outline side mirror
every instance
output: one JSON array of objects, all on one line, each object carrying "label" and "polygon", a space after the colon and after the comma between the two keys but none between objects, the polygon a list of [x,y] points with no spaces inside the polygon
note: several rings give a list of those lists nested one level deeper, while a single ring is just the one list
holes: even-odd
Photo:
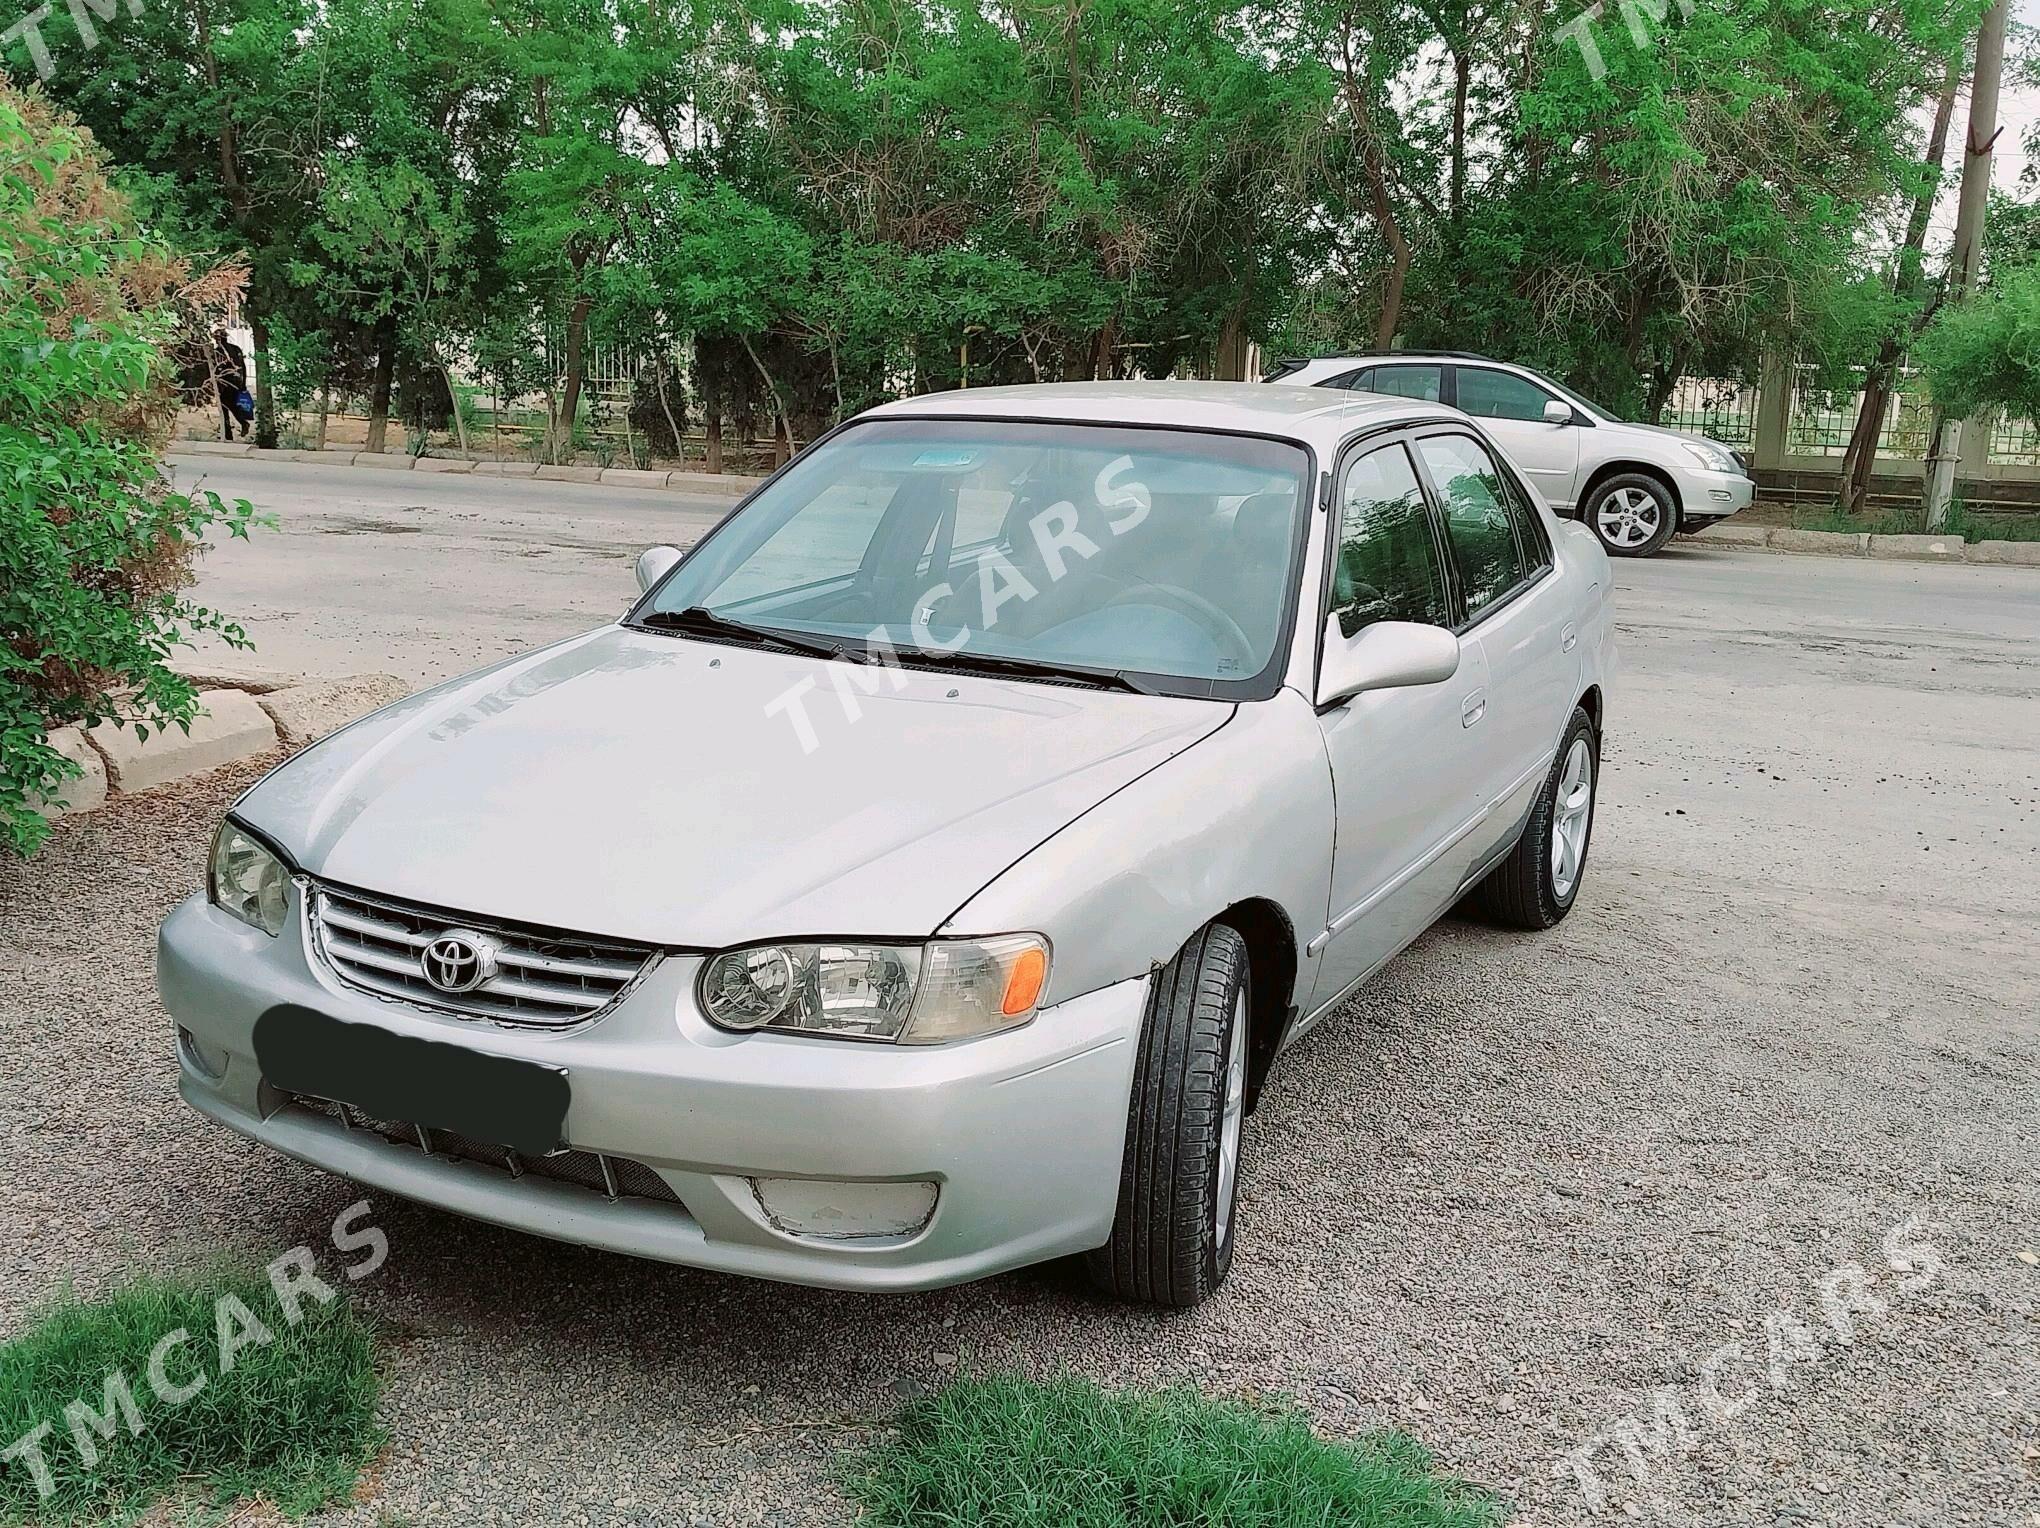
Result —
[{"label": "side mirror", "polygon": [[636,579],[641,593],[647,591],[681,560],[682,554],[677,548],[669,545],[656,545],[639,554],[635,564]]},{"label": "side mirror", "polygon": [[1558,399],[1553,399],[1544,404],[1543,417],[1547,423],[1555,425],[1568,425],[1574,423],[1574,412],[1570,405]]},{"label": "side mirror", "polygon": [[1327,708],[1365,691],[1436,684],[1454,677],[1460,662],[1460,642],[1454,634],[1436,625],[1388,620],[1371,624],[1350,639],[1342,635],[1335,614],[1328,619],[1325,649],[1318,686],[1317,705]]}]

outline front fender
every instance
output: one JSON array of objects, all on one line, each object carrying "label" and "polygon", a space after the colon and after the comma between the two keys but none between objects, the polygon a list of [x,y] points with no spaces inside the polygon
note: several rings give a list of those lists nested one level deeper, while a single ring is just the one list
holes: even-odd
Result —
[{"label": "front fender", "polygon": [[962,936],[1008,930],[1037,930],[1050,938],[1054,953],[1045,1004],[1063,1002],[1152,970],[1168,962],[1196,930],[1233,904],[1260,897],[1282,909],[1296,943],[1297,995],[1309,994],[1317,973],[1305,946],[1327,922],[1334,813],[1329,762],[1314,710],[1300,694],[1285,688],[1269,701],[1240,704],[1226,725],[1110,796],[1022,857],[953,913],[942,931]]}]

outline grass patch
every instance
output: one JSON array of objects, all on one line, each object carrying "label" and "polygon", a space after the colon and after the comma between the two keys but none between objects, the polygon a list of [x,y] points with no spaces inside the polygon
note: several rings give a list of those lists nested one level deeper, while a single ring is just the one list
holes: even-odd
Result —
[{"label": "grass patch", "polygon": [[[1927,534],[1924,508],[1905,510],[1881,510],[1853,516],[1832,505],[1816,509],[1794,509],[1791,523],[1793,528],[1849,534]],[[1959,501],[1951,505],[1949,515],[1941,534],[1957,537],[1969,543],[1985,540],[2040,541],[2040,514],[1994,516],[1975,514]]]},{"label": "grass patch", "polygon": [[[38,1313],[24,1331],[0,1347],[0,1450],[48,1424],[39,1446],[55,1489],[45,1497],[25,1456],[0,1461],[0,1523],[69,1523],[131,1516],[165,1493],[209,1491],[215,1501],[261,1496],[292,1516],[345,1497],[383,1441],[374,1417],[378,1386],[371,1333],[343,1295],[324,1305],[306,1294],[298,1323],[289,1322],[267,1278],[259,1273],[219,1271],[196,1277],[141,1277],[90,1303],[64,1298]],[[120,1375],[134,1401],[138,1433],[109,1392],[109,1374]],[[180,1328],[189,1336],[162,1351],[152,1382],[151,1359],[163,1341]],[[98,1457],[89,1464],[76,1444],[80,1435]],[[261,1342],[244,1315],[260,1322],[270,1339]],[[111,1423],[79,1418],[74,1402]],[[188,1400],[168,1399],[195,1387]]]},{"label": "grass patch", "polygon": [[1362,1528],[1490,1528],[1501,1521],[1500,1503],[1477,1487],[1435,1476],[1428,1453],[1409,1439],[1386,1433],[1349,1446],[1318,1438],[1300,1411],[1209,1399],[1186,1385],[1157,1392],[1110,1392],[1077,1377],[1037,1383],[1012,1376],[960,1380],[902,1412],[898,1439],[850,1456],[843,1464],[844,1486],[875,1528],[955,1528],[959,1525],[1056,1528],[1283,1528],[1331,1524]]}]

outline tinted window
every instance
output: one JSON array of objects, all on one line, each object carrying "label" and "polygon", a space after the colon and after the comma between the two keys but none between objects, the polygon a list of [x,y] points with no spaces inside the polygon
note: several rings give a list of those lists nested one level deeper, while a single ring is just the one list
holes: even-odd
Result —
[{"label": "tinted window", "polygon": [[1405,447],[1395,445],[1361,456],[1348,467],[1342,487],[1340,540],[1334,572],[1332,602],[1342,633],[1349,637],[1367,625],[1380,620],[1416,621],[1447,626],[1453,625],[1429,510]]},{"label": "tinted window", "polygon": [[1441,398],[1442,366],[1385,365],[1366,369],[1356,374],[1347,384],[1352,390],[1436,402]]},{"label": "tinted window", "polygon": [[1458,407],[1474,417],[1542,421],[1545,405],[1554,400],[1554,394],[1513,374],[1474,367],[1461,367],[1458,372]]},{"label": "tinted window", "polygon": [[1417,446],[1442,500],[1447,537],[1460,575],[1469,618],[1513,589],[1525,577],[1501,471],[1483,446],[1468,436],[1448,435],[1423,438]]}]

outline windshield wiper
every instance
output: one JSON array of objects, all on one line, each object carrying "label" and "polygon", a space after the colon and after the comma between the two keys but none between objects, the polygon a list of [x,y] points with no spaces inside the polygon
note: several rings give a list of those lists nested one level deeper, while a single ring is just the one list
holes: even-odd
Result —
[{"label": "windshield wiper", "polygon": [[1154,696],[1160,692],[1121,670],[1103,670],[1060,664],[1055,662],[989,655],[967,651],[934,649],[917,646],[902,646],[892,650],[902,664],[922,664],[928,667],[970,671],[988,675],[1073,681],[1100,688]]},{"label": "windshield wiper", "polygon": [[654,611],[641,618],[640,625],[656,629],[720,638],[735,639],[793,654],[839,660],[849,655],[843,644],[818,637],[809,637],[775,628],[757,627],[722,616],[704,607],[695,606],[679,611]]}]

